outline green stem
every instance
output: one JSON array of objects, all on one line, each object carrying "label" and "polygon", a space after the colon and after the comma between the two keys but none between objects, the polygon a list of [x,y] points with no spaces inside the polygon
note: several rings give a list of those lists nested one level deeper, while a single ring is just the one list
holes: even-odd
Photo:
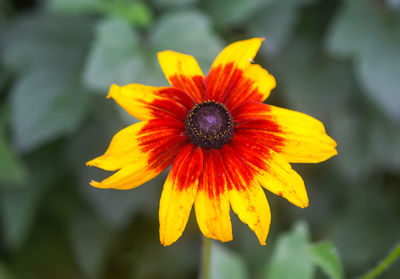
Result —
[{"label": "green stem", "polygon": [[370,271],[364,275],[359,278],[361,279],[371,279],[375,278],[385,271],[400,255],[400,242],[399,242],[387,257],[380,262],[377,266]]},{"label": "green stem", "polygon": [[203,279],[208,279],[210,278],[209,269],[210,271],[210,266],[211,246],[211,239],[208,238],[203,236],[202,247],[202,267],[200,273],[200,278]]}]

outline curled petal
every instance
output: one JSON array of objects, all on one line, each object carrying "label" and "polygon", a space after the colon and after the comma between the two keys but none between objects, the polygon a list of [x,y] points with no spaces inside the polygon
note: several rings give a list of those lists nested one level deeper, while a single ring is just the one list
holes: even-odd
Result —
[{"label": "curled petal", "polygon": [[136,159],[143,160],[143,158],[147,158],[147,154],[141,151],[139,144],[138,134],[147,123],[145,121],[143,122],[137,123],[123,129],[116,134],[114,136],[107,150],[103,155],[96,158],[86,163],[89,166],[95,166],[102,169],[112,171],[120,169],[130,163]]},{"label": "curled petal", "polygon": [[127,189],[131,189],[140,185],[156,176],[172,163],[179,151],[187,144],[189,140],[183,133],[184,128],[182,123],[176,120],[160,119],[147,120],[124,129],[115,135],[110,145],[105,154],[86,163],[91,166],[95,166],[107,170],[121,170],[101,182],[92,181],[90,184],[95,187],[102,188]]}]

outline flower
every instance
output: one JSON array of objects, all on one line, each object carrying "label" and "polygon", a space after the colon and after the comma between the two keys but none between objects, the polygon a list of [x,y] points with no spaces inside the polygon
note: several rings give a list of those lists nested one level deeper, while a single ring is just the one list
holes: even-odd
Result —
[{"label": "flower", "polygon": [[255,232],[261,244],[265,245],[271,218],[269,206],[262,187],[286,199],[293,204],[303,208],[308,206],[308,199],[303,180],[291,167],[289,163],[314,163],[323,161],[337,154],[335,141],[328,136],[321,122],[305,114],[262,103],[276,85],[275,78],[260,66],[252,62],[262,42],[262,37],[236,42],[226,47],[216,58],[208,75],[204,76],[194,57],[173,51],[163,51],[158,54],[159,63],[171,87],[154,87],[137,84],[121,86],[112,84],[107,98],[112,98],[132,115],[142,121],[123,129],[114,136],[105,154],[86,163],[109,171],[118,171],[101,182],[91,181],[91,185],[99,188],[132,189],[152,179],[172,164],[161,194],[159,214],[161,244],[170,245],[182,235],[193,205],[200,230],[207,237],[225,242],[232,240],[230,208]]}]

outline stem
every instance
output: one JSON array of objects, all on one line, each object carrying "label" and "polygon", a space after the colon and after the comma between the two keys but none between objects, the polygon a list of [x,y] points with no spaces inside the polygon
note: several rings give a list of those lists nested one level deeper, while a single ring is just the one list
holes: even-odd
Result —
[{"label": "stem", "polygon": [[361,279],[371,279],[375,278],[388,269],[388,268],[400,255],[400,242],[399,242],[386,258],[385,258],[374,268],[370,271],[364,275],[359,278]]},{"label": "stem", "polygon": [[200,273],[200,278],[203,279],[208,279],[210,278],[209,269],[210,271],[210,266],[211,246],[211,239],[207,238],[208,237],[203,236],[202,247],[202,265]]}]

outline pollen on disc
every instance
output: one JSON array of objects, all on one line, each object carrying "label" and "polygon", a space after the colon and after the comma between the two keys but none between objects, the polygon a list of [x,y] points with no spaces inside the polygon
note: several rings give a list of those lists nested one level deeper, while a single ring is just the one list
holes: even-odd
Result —
[{"label": "pollen on disc", "polygon": [[193,107],[191,111],[188,113],[185,125],[187,134],[193,143],[203,148],[210,148],[219,149],[233,137],[233,122],[232,117],[227,107],[220,103],[213,101],[206,101]]}]

